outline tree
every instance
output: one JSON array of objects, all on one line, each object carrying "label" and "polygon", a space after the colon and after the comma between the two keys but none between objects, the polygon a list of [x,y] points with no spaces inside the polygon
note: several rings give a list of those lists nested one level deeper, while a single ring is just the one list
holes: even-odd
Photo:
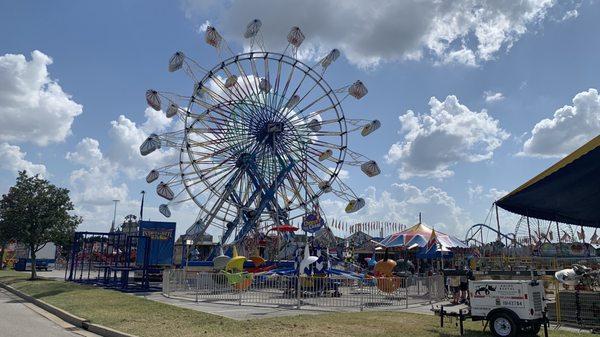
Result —
[{"label": "tree", "polygon": [[64,240],[82,221],[81,217],[71,214],[73,206],[69,196],[69,190],[55,186],[37,175],[29,177],[25,171],[20,171],[16,181],[16,185],[10,188],[7,194],[3,195],[0,201],[0,219],[10,227],[15,239],[28,247],[31,255],[32,265],[31,279],[36,279],[36,253],[45,246],[48,242]]}]

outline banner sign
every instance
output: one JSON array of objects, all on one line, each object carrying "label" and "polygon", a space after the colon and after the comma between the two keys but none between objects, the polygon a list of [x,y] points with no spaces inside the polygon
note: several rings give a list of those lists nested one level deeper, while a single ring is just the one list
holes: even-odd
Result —
[{"label": "banner sign", "polygon": [[[173,261],[173,252],[174,246],[176,222],[171,222],[140,221],[139,228],[139,235],[149,237],[150,242],[149,265],[172,265]],[[145,247],[142,239],[137,248],[137,254],[136,261],[143,261]]]},{"label": "banner sign", "polygon": [[319,214],[313,212],[306,215],[303,220],[302,225],[302,230],[308,233],[314,233],[316,232],[324,226],[324,221]]}]

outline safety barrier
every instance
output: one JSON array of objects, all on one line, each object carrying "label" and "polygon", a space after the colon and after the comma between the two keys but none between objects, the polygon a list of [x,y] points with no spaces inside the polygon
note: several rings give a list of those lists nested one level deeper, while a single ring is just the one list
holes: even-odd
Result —
[{"label": "safety barrier", "polygon": [[388,307],[393,308],[406,308],[413,305],[430,303],[443,299],[445,295],[443,279],[440,275],[425,277],[397,277],[370,279],[364,279],[338,275],[316,276],[260,275],[245,274],[229,275],[222,273],[197,273],[179,269],[175,270],[165,270],[163,277],[163,294],[170,297],[187,299],[199,302],[216,302],[241,305],[267,305],[310,309],[323,308],[334,310],[343,308],[362,310],[368,308]]},{"label": "safety barrier", "polygon": [[559,282],[555,280],[545,280],[549,283],[546,289],[546,295],[549,300],[548,307],[548,319],[558,325],[563,325],[586,329],[600,330],[600,291],[579,291],[572,289],[565,289]]}]

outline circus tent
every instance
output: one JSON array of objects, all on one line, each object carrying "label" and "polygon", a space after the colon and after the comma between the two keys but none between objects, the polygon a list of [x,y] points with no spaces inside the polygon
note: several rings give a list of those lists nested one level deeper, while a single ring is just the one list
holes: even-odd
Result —
[{"label": "circus tent", "polygon": [[447,249],[450,248],[467,248],[467,245],[462,241],[455,237],[434,230],[421,223],[417,223],[417,224],[405,230],[389,235],[379,242],[379,245],[388,248],[404,248],[413,247],[426,248],[432,237],[435,240],[434,245],[438,245]]}]

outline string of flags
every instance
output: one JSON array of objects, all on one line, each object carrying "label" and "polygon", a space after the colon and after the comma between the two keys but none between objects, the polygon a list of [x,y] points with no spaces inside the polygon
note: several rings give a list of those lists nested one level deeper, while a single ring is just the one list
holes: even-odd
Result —
[{"label": "string of flags", "polygon": [[337,229],[341,231],[350,233],[351,234],[358,232],[373,233],[377,234],[386,233],[392,233],[404,230],[407,227],[403,224],[394,222],[382,221],[375,221],[360,223],[349,224],[348,222],[340,221],[342,220],[332,219],[328,226],[333,229]]}]

